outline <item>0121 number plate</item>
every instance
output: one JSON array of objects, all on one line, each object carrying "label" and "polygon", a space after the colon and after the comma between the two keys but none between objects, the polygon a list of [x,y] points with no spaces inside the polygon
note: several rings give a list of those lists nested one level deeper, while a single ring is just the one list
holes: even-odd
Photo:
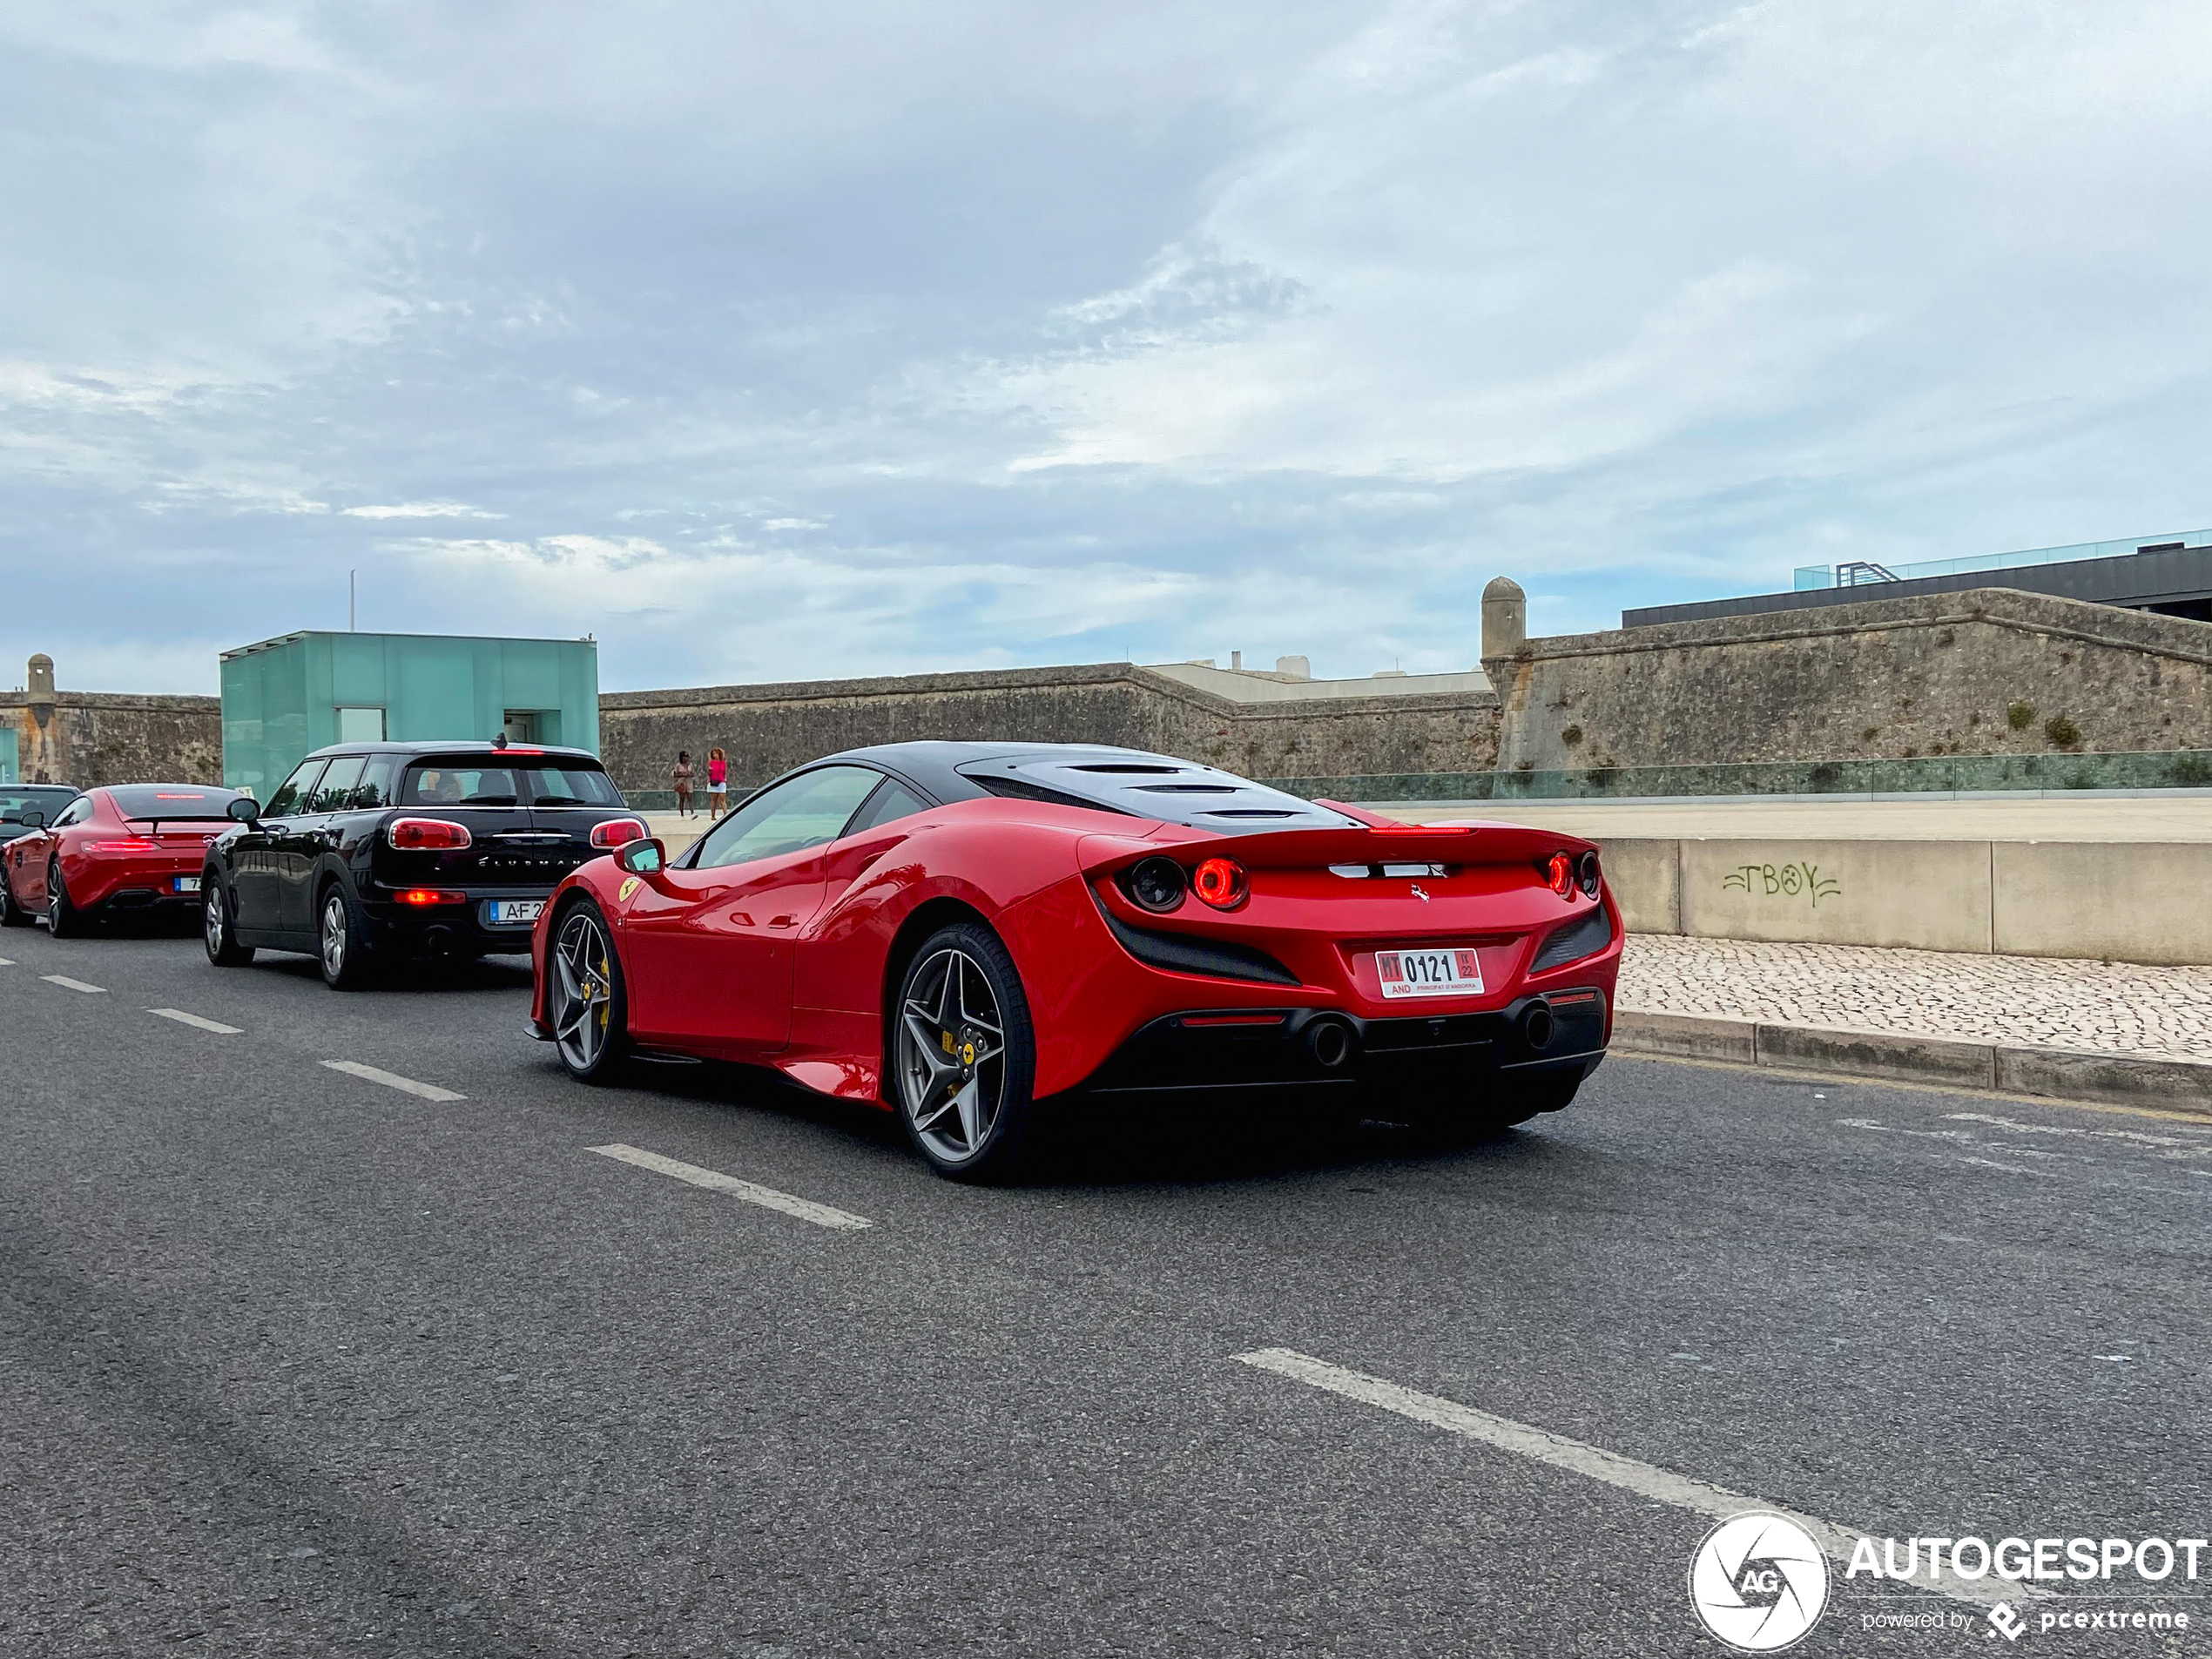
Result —
[{"label": "0121 number plate", "polygon": [[1485,990],[1478,952],[1472,948],[1460,948],[1377,952],[1374,959],[1381,995],[1386,999],[1480,995]]}]

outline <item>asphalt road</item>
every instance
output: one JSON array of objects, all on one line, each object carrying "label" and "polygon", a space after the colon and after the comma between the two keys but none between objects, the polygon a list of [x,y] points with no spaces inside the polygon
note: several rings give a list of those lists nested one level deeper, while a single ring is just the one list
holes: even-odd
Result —
[{"label": "asphalt road", "polygon": [[[2212,1529],[2212,1275],[2206,1271],[2212,1130],[2154,1117],[1615,1059],[1568,1111],[1484,1145],[1451,1145],[1377,1123],[1348,1131],[1132,1108],[1078,1130],[1033,1184],[976,1190],[931,1177],[883,1119],[713,1069],[653,1067],[624,1089],[577,1087],[523,1030],[526,973],[487,964],[354,995],[327,992],[303,958],[216,971],[189,937],[51,939],[0,932],[0,1652],[9,1655],[1652,1654],[1721,1651],[1694,1621],[1683,1575],[1710,1517],[1238,1360],[1282,1349],[1875,1534],[2204,1535]],[[1843,1581],[1800,1653],[1993,1651],[1987,1631],[1868,1629],[1869,1612],[1960,1609],[1939,1595]],[[867,1219],[832,1227],[590,1150],[619,1143]],[[2195,1651],[2195,1638],[2028,1634],[2039,1651]],[[435,1101],[329,1065],[361,1064],[462,1097]],[[2179,1583],[2161,1604],[2212,1615]]]}]

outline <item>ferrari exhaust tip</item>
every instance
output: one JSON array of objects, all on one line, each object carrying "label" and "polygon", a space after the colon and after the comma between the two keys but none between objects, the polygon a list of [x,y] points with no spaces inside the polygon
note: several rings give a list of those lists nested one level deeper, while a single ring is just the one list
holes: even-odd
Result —
[{"label": "ferrari exhaust tip", "polygon": [[1527,1047],[1533,1051],[1541,1051],[1551,1044],[1556,1030],[1554,1017],[1546,1002],[1533,1002],[1523,1013],[1520,1021],[1521,1035]]},{"label": "ferrari exhaust tip", "polygon": [[1315,1021],[1307,1028],[1304,1040],[1308,1055],[1318,1067],[1326,1071],[1339,1071],[1349,1064],[1353,1054],[1354,1035],[1349,1024],[1338,1020],[1324,1019]]}]

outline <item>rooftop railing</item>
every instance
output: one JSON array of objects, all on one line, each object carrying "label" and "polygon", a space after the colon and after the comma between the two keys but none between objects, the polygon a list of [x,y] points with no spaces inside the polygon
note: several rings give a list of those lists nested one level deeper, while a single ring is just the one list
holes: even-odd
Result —
[{"label": "rooftop railing", "polygon": [[1795,568],[1794,590],[1804,591],[2128,555],[2212,546],[2212,529],[2200,529],[1965,557],[1887,565],[1864,559]]}]

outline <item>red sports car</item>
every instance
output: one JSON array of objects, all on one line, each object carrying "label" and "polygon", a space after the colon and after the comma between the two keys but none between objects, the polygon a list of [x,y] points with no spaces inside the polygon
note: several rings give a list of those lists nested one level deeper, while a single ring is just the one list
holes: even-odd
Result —
[{"label": "red sports car", "polygon": [[1507,824],[1426,828],[1293,797],[1204,765],[1142,752],[1076,745],[910,743],[853,750],[799,769],[752,795],[675,861],[650,839],[583,866],[562,882],[535,927],[533,1026],[577,1078],[600,1080],[637,1049],[765,1065],[812,1089],[895,1109],[915,1146],[941,1173],[970,1179],[1002,1174],[1018,1162],[1042,1100],[1260,1085],[1384,1091],[1378,1116],[1457,1116],[1477,1126],[1504,1126],[1566,1105],[1605,1053],[1622,929],[1589,842]]},{"label": "red sports car", "polygon": [[43,914],[51,934],[59,938],[83,932],[94,921],[126,913],[174,912],[198,916],[201,869],[210,841],[233,826],[226,813],[236,792],[219,787],[184,783],[98,786],[76,797],[48,824],[37,809],[26,810],[22,820],[30,831],[0,847],[0,922],[19,926]]}]

